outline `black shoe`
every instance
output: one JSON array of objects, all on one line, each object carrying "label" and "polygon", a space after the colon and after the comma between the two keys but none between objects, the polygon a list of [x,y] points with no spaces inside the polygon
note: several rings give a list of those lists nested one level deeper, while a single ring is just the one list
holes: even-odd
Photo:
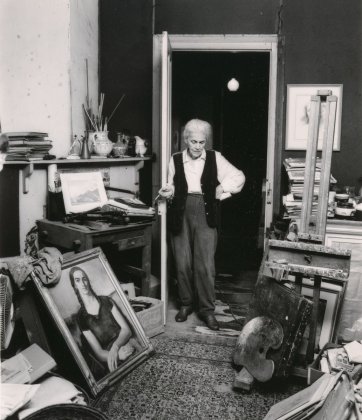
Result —
[{"label": "black shoe", "polygon": [[214,314],[212,313],[200,313],[199,316],[199,318],[205,322],[208,328],[215,331],[219,330],[219,325],[217,320],[216,319]]},{"label": "black shoe", "polygon": [[192,307],[188,306],[182,306],[179,311],[175,317],[176,322],[183,322],[187,320],[189,314],[190,314],[193,312]]}]

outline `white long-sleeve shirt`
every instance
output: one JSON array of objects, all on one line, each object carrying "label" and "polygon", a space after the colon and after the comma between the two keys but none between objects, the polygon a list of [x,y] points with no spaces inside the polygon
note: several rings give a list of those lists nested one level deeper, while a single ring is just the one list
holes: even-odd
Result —
[{"label": "white long-sleeve shirt", "polygon": [[[229,193],[234,194],[240,192],[244,185],[245,181],[245,177],[243,172],[232,165],[226,158],[222,156],[220,152],[215,151],[217,170],[217,178],[225,193]],[[206,152],[204,149],[200,157],[193,159],[189,156],[186,148],[182,153],[185,175],[188,187],[188,193],[202,193],[201,184],[201,177],[204,169],[206,158]],[[175,173],[175,167],[173,158],[171,157],[168,170],[168,187],[172,188],[174,193],[174,184],[173,180]]]}]

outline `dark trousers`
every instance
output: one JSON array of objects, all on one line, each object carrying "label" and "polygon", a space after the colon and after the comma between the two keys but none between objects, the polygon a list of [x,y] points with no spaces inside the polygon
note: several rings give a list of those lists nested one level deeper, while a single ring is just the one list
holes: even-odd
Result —
[{"label": "dark trousers", "polygon": [[176,266],[177,281],[179,298],[182,306],[190,306],[198,303],[198,311],[201,313],[210,313],[214,312],[215,306],[214,304],[215,296],[214,284],[215,280],[215,256],[217,241],[217,229],[209,227],[206,220],[204,200],[202,195],[188,195],[187,197],[182,229],[178,235],[171,234],[171,243]]}]

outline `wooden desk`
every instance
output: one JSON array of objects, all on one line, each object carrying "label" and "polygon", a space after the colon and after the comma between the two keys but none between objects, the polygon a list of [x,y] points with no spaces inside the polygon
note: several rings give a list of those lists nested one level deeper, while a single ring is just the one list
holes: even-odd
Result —
[{"label": "wooden desk", "polygon": [[99,246],[106,245],[113,245],[119,251],[123,251],[138,248],[142,248],[142,262],[140,268],[144,271],[145,275],[142,279],[141,292],[143,296],[149,296],[151,272],[151,236],[152,222],[130,223],[126,225],[107,227],[97,230],[91,228],[84,225],[77,225],[73,223],[65,223],[54,221],[50,221],[46,219],[42,219],[37,221],[39,233],[39,247],[52,246],[59,248],[62,251],[70,251],[79,252]]}]

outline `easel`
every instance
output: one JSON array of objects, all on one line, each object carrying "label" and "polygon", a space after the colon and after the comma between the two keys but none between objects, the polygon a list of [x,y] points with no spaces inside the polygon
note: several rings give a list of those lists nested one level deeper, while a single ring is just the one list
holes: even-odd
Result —
[{"label": "easel", "polygon": [[[312,317],[306,357],[307,362],[313,362],[319,306],[320,290],[322,277],[344,281],[348,279],[351,252],[323,247],[325,237],[329,190],[337,101],[337,97],[332,95],[332,90],[319,90],[317,95],[311,97],[310,123],[308,134],[303,194],[303,204],[298,237],[301,242],[291,243],[280,241],[269,241],[269,253],[266,263],[266,267],[286,272],[294,277],[296,290],[301,293],[303,276],[313,280],[313,304]],[[321,104],[325,104],[324,122],[325,126],[323,137],[319,191],[316,217],[312,217],[312,207],[314,192],[318,142],[321,117],[322,113]],[[282,259],[287,263],[281,263]]]},{"label": "easel", "polygon": [[[310,125],[308,135],[303,196],[303,204],[299,231],[298,236],[299,242],[292,242],[277,240],[268,240],[262,266],[259,273],[258,282],[263,274],[271,275],[278,281],[293,276],[295,280],[295,290],[301,294],[303,278],[307,278],[313,280],[313,304],[306,356],[306,362],[309,363],[313,361],[316,348],[316,335],[318,318],[321,284],[322,278],[337,280],[346,282],[349,274],[351,251],[324,247],[323,244],[325,237],[329,189],[337,101],[337,97],[333,96],[331,91],[323,91],[319,90],[317,95],[311,97]],[[317,151],[322,103],[326,104],[324,116],[325,126],[323,138],[320,181],[318,199],[317,214],[314,221],[312,217],[312,207],[314,191]],[[253,378],[244,366],[243,370],[236,377],[234,386],[245,389],[251,389]]]}]

